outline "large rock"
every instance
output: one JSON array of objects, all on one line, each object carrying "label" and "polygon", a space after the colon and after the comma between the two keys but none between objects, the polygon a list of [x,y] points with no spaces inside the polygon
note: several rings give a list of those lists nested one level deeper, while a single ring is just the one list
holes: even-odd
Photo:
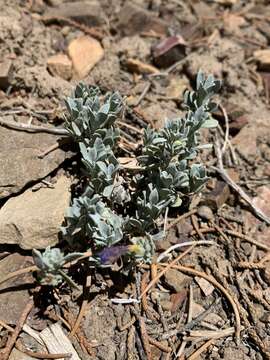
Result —
[{"label": "large rock", "polygon": [[70,57],[72,61],[75,74],[75,78],[82,79],[87,76],[90,71],[103,57],[104,51],[99,42],[93,38],[89,36],[82,36],[76,39],[75,39],[69,44],[68,48],[68,52]]},{"label": "large rock", "polygon": [[92,0],[90,1],[77,1],[63,2],[57,6],[50,9],[45,13],[45,17],[60,18],[69,18],[78,22],[84,24],[88,26],[98,26],[104,23],[104,17],[101,6],[99,1]]},{"label": "large rock", "polygon": [[[34,280],[31,274],[29,273],[14,278],[4,283],[0,287],[0,319],[11,325],[17,324],[22,312],[29,301],[29,295],[27,287],[23,286],[24,284],[31,285]],[[32,265],[31,256],[23,256],[17,253],[13,253],[0,261],[0,281],[6,276],[10,273],[26,267]]]},{"label": "large rock", "polygon": [[156,17],[153,13],[142,8],[136,5],[129,1],[121,10],[119,14],[119,23],[118,27],[121,32],[125,35],[133,35],[137,33],[146,32],[152,30],[159,34],[164,35],[167,33],[168,27],[166,23],[160,19]]},{"label": "large rock", "polygon": [[41,188],[39,191],[33,192],[29,189],[19,196],[9,199],[5,204],[0,211],[0,244],[18,244],[22,249],[44,248],[55,245],[58,241],[58,235],[60,227],[64,219],[65,211],[69,204],[70,198],[70,180],[62,175],[58,180],[53,189],[51,188]]},{"label": "large rock", "polygon": [[[266,136],[270,136],[270,128],[268,124],[264,122],[251,122],[251,120],[249,125],[243,127],[237,135],[232,139],[232,143],[240,154],[247,159],[254,159],[259,154],[258,149],[259,138]],[[256,120],[255,114],[250,114],[250,120],[253,116]]]},{"label": "large rock", "polygon": [[66,154],[60,148],[46,155],[42,160],[38,156],[39,154],[57,142],[58,137],[54,135],[39,133],[33,134],[20,131],[11,130],[0,126],[0,170],[0,199],[21,191],[28,183],[36,181],[45,177],[59,166],[66,159]]}]

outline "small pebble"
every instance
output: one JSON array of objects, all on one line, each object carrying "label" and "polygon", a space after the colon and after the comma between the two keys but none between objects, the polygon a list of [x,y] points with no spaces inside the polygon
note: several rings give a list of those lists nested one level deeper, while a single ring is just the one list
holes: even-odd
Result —
[{"label": "small pebble", "polygon": [[260,319],[260,321],[264,322],[265,323],[270,323],[270,312],[266,312]]},{"label": "small pebble", "polygon": [[214,217],[212,209],[207,206],[200,206],[198,209],[198,214],[202,219],[207,220],[212,220]]}]

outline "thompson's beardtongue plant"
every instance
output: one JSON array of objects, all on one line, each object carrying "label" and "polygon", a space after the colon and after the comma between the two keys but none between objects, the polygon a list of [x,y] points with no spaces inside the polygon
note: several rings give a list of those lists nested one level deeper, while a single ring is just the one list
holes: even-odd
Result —
[{"label": "thompson's beardtongue plant", "polygon": [[[136,154],[140,170],[135,172],[122,168],[117,158],[117,143],[120,137],[120,132],[116,125],[117,118],[121,116],[124,105],[120,94],[116,92],[102,97],[99,88],[78,84],[72,96],[66,99],[67,114],[65,126],[73,139],[78,145],[82,161],[84,178],[87,184],[79,197],[74,198],[66,212],[65,225],[62,229],[62,233],[70,248],[79,251],[92,250],[93,256],[88,260],[99,266],[113,264],[120,256],[124,257],[126,263],[143,262],[150,263],[155,250],[155,241],[163,236],[158,227],[158,220],[169,207],[180,207],[185,196],[199,191],[207,180],[206,170],[203,164],[196,162],[198,152],[209,145],[199,143],[199,131],[203,128],[212,128],[217,126],[217,122],[210,114],[217,108],[212,98],[220,89],[222,83],[211,75],[206,78],[200,71],[197,77],[195,91],[186,90],[184,94],[185,117],[168,120],[164,127],[158,130],[147,128],[144,133],[141,154]],[[42,255],[39,251],[34,252],[35,261],[40,270],[39,275],[41,282],[56,285],[66,278],[62,268],[69,258],[81,256],[81,253],[74,253],[64,256],[59,249],[47,249]]]}]

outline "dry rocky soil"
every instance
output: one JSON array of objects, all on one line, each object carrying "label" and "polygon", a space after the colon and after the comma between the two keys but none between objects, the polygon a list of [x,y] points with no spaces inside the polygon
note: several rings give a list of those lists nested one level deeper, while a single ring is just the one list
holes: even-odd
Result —
[{"label": "dry rocky soil", "polygon": [[[53,0],[0,0],[0,282],[11,272],[33,265],[31,249],[57,245],[59,229],[71,197],[71,187],[77,180],[78,157],[72,144],[64,143],[60,133],[53,131],[63,128],[64,99],[79,81],[99,86],[103,92],[117,90],[125,97],[126,107],[120,126],[123,134],[119,146],[119,156],[130,157],[141,144],[141,129],[149,125],[159,129],[166,119],[183,115],[183,90],[194,87],[194,80],[199,69],[222,79],[222,90],[217,99],[221,105],[214,115],[219,122],[218,129],[202,133],[204,139],[223,146],[222,162],[229,180],[219,170],[221,165],[214,149],[202,151],[201,157],[207,166],[210,179],[202,193],[192,196],[188,210],[169,212],[166,238],[157,244],[157,255],[173,245],[188,241],[206,240],[212,242],[195,246],[186,254],[187,246],[174,251],[162,262],[168,265],[182,253],[182,259],[156,279],[164,267],[157,265],[138,267],[128,277],[116,266],[110,269],[88,269],[86,262],[71,269],[71,275],[83,291],[75,290],[66,285],[54,289],[39,285],[30,272],[0,284],[0,358],[4,359],[65,358],[55,354],[72,353],[72,359],[124,360],[139,359],[224,359],[229,360],[254,359],[270,359],[270,111],[270,6],[268,0],[91,0],[75,1]],[[114,303],[112,299],[140,298],[140,303]],[[256,209],[262,210],[266,217],[255,216]],[[86,279],[91,279],[91,285],[85,286]],[[187,212],[186,218],[174,220]],[[151,289],[146,286],[154,279]],[[81,315],[74,330],[79,311]],[[52,130],[41,132],[40,127]],[[246,202],[245,193],[251,201]]]}]

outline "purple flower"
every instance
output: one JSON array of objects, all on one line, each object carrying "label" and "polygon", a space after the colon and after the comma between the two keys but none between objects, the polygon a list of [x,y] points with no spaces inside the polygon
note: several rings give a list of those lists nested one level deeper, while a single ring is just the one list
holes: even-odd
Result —
[{"label": "purple flower", "polygon": [[98,258],[99,256],[100,260],[103,265],[110,264],[111,264],[118,260],[118,258],[129,251],[129,246],[127,245],[118,245],[114,246],[108,247],[98,253]]},{"label": "purple flower", "polygon": [[141,254],[143,249],[138,245],[137,244],[133,244],[131,245],[121,245],[111,246],[104,249],[97,254],[100,260],[101,264],[105,265],[112,264],[118,260],[121,256],[127,253],[132,253]]}]

